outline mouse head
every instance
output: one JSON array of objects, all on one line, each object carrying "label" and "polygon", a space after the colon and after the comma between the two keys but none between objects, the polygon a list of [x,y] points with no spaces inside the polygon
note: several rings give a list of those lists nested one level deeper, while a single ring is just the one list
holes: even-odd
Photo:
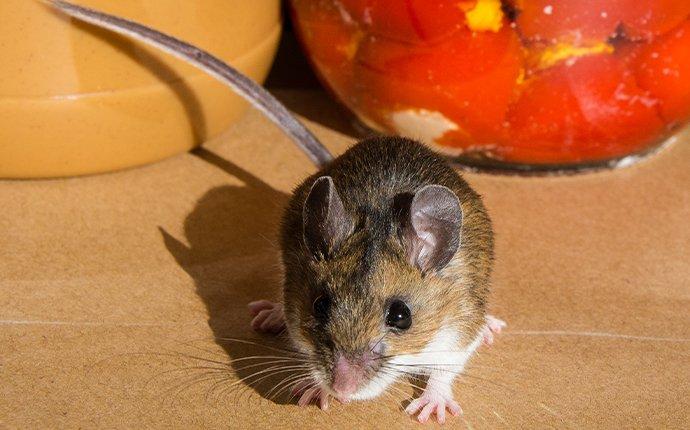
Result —
[{"label": "mouse head", "polygon": [[362,399],[377,396],[396,378],[419,364],[427,363],[434,357],[423,355],[456,346],[460,335],[439,336],[447,326],[458,327],[475,312],[464,291],[440,273],[453,259],[459,249],[461,238],[462,210],[457,196],[449,188],[431,184],[413,192],[400,194],[380,207],[347,210],[331,178],[324,175],[314,182],[304,203],[302,217],[304,259],[286,268],[285,305],[288,332],[295,345],[310,357],[312,378],[324,388],[340,399]]}]

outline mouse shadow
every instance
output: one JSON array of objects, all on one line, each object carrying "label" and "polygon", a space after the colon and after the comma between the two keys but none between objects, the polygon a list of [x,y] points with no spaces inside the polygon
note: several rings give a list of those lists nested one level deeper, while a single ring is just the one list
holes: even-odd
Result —
[{"label": "mouse shadow", "polygon": [[[202,196],[184,222],[184,240],[177,239],[159,226],[165,246],[180,266],[194,280],[196,292],[205,305],[214,342],[222,348],[228,359],[228,368],[236,377],[213,386],[220,392],[237,394],[252,390],[264,398],[278,404],[293,403],[289,382],[296,373],[279,371],[289,365],[294,366],[289,352],[283,352],[288,346],[284,336],[259,335],[250,328],[251,317],[246,305],[250,301],[264,298],[275,300],[281,295],[281,263],[277,239],[282,212],[290,196],[274,189],[245,170],[204,148],[198,148],[191,153],[241,181],[243,185],[226,185],[212,188]],[[215,364],[223,364],[218,355],[214,355]],[[289,362],[278,361],[288,357]],[[227,389],[230,384],[234,385],[234,389]],[[242,382],[232,382],[237,378]],[[273,358],[254,358],[258,356]]]}]

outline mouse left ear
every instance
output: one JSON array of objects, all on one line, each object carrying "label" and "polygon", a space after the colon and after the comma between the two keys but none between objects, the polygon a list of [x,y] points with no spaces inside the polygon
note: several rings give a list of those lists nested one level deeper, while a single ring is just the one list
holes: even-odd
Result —
[{"label": "mouse left ear", "polygon": [[455,193],[448,188],[440,185],[429,185],[422,188],[415,193],[411,200],[408,212],[403,212],[402,226],[403,238],[409,263],[418,268],[424,273],[439,270],[446,266],[458,250],[460,243],[460,232],[463,216],[459,200]]},{"label": "mouse left ear", "polygon": [[344,207],[341,199],[330,176],[320,176],[313,184],[303,207],[303,235],[306,246],[313,255],[319,257],[326,257],[338,248],[343,241],[350,235],[354,225],[351,217]]}]

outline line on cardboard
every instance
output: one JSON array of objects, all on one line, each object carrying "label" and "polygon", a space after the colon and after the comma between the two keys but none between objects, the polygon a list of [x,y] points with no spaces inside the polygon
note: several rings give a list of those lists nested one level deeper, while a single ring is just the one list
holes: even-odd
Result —
[{"label": "line on cardboard", "polygon": [[683,343],[690,342],[690,338],[673,338],[665,337],[643,336],[622,334],[603,332],[585,332],[563,331],[556,330],[550,331],[519,331],[504,331],[502,335],[536,336],[570,336],[593,337],[636,340],[645,341],[651,341],[672,342]]},{"label": "line on cardboard", "polygon": [[125,322],[107,322],[85,321],[57,321],[35,320],[0,320],[0,325],[38,325],[61,326],[103,326],[126,327],[173,327],[183,325],[191,325],[196,323],[188,323],[184,324],[174,323],[147,323]]}]

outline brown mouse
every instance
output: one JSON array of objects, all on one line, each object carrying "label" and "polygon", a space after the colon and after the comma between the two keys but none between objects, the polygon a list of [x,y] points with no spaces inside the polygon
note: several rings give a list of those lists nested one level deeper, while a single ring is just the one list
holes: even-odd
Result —
[{"label": "brown mouse", "polygon": [[217,58],[193,46],[133,22],[60,1],[50,3],[74,17],[155,45],[193,64],[231,86],[261,110],[291,137],[321,169],[297,186],[283,216],[281,232],[282,259],[285,271],[283,304],[262,300],[248,304],[254,317],[251,326],[260,331],[273,332],[287,331],[290,341],[310,368],[297,385],[300,406],[316,401],[326,409],[330,395],[342,401],[371,399],[379,395],[401,376],[428,375],[426,389],[405,409],[424,423],[434,413],[439,422],[445,422],[446,410],[455,416],[462,411],[453,398],[452,382],[483,340],[488,344],[506,323],[487,314],[487,303],[493,256],[493,233],[490,219],[479,195],[451,168],[447,161],[420,143],[402,137],[377,137],[363,140],[335,159],[292,114],[263,88]]}]

